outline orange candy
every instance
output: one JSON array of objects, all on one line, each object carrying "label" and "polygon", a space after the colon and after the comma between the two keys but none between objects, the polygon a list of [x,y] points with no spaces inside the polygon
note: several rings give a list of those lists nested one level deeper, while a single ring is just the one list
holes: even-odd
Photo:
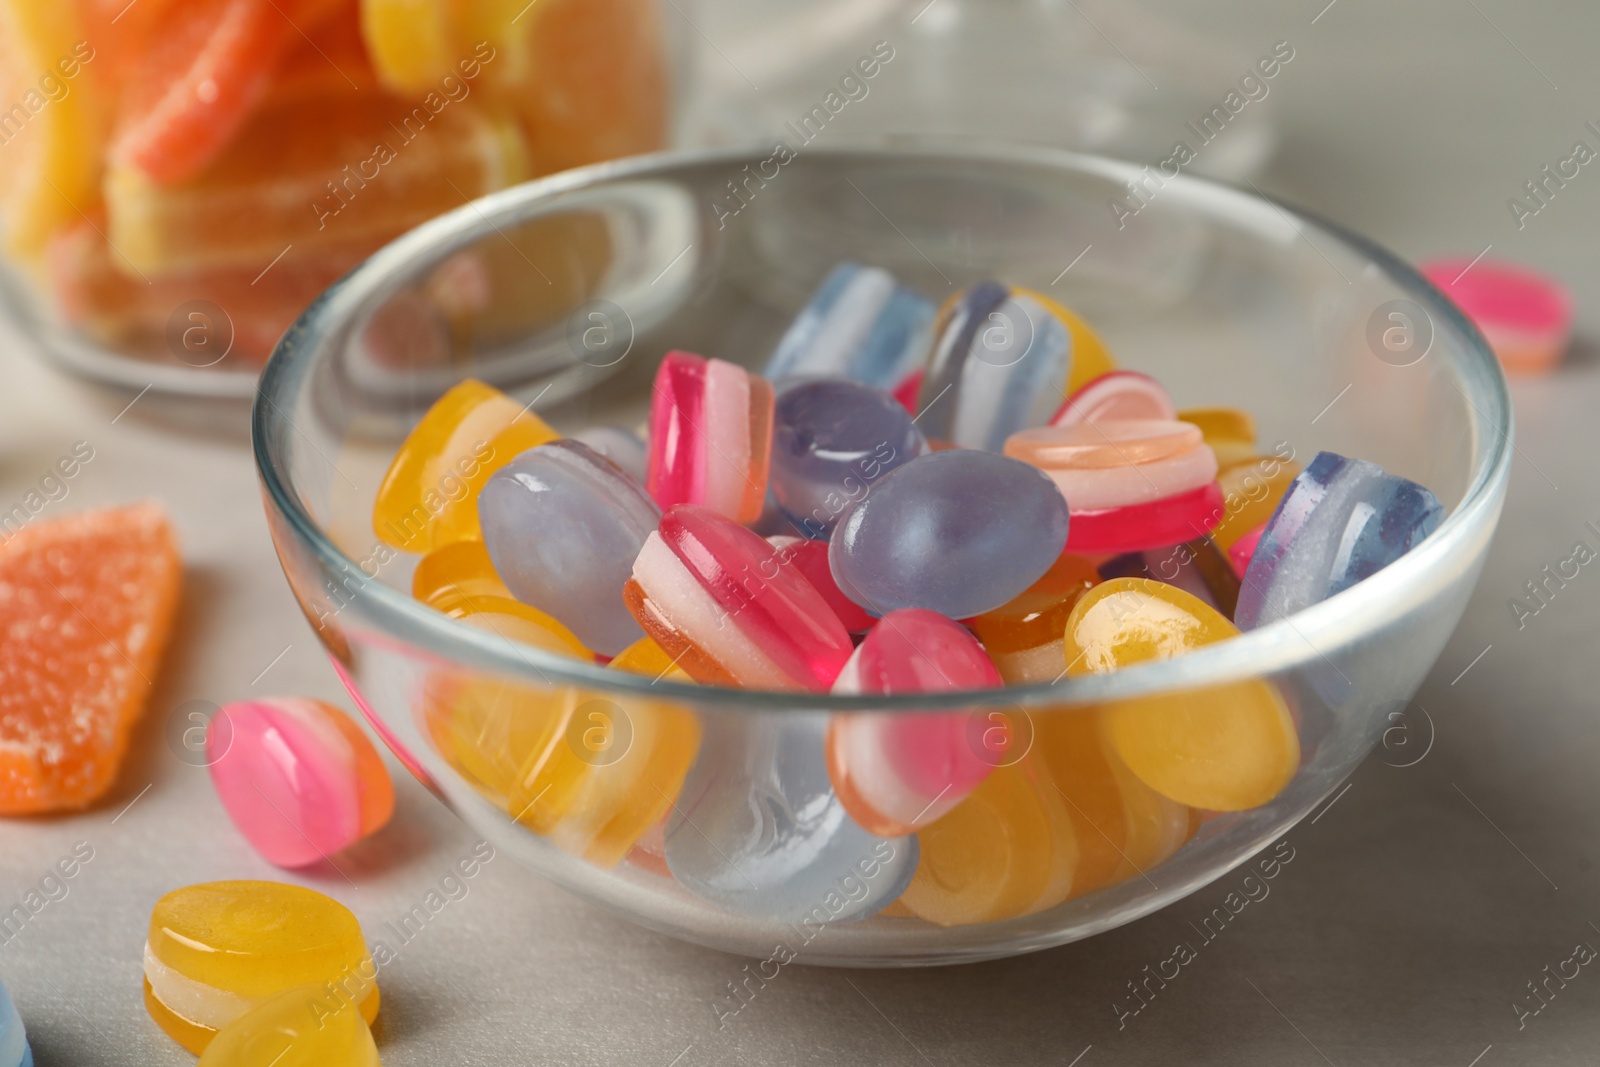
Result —
[{"label": "orange candy", "polygon": [[84,808],[110,789],[157,672],[179,595],[181,564],[170,522],[155,504],[143,504],[37,521],[20,529],[0,545],[0,720],[0,814],[37,813]]}]

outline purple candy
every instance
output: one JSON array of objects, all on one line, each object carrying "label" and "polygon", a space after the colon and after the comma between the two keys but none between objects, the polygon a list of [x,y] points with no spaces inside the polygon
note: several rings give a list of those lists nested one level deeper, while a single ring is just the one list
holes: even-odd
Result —
[{"label": "purple candy", "polygon": [[927,452],[927,443],[902,405],[883,390],[845,379],[798,380],[781,388],[776,402],[769,482],[773,497],[795,533],[812,539],[827,540],[844,511],[866,495],[873,482]]},{"label": "purple candy", "polygon": [[955,619],[969,618],[1004,604],[1040,578],[1062,553],[1068,529],[1068,505],[1050,478],[1033,466],[994,453],[957,449],[922,456],[885,475],[840,521],[830,541],[830,568],[843,593],[875,615],[906,608],[925,608]]},{"label": "purple candy", "polygon": [[644,541],[660,522],[661,510],[634,478],[586,445],[568,438],[527,450],[491,477],[479,494],[478,505],[485,546],[496,569],[508,588],[520,599],[564,623],[588,648],[613,656],[643,635],[624,602],[621,592]]}]

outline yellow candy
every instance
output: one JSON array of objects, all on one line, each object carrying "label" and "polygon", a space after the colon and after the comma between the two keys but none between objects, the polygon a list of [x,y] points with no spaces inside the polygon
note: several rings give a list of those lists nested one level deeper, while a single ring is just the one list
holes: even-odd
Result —
[{"label": "yellow candy", "polygon": [[153,909],[145,952],[145,1004],[152,1018],[185,1048],[202,1053],[218,1031],[284,990],[308,984],[318,987],[324,1004],[335,1010],[341,1004],[356,1005],[367,1023],[376,1017],[379,1005],[376,972],[357,921],[346,908],[318,892],[285,884],[254,881],[227,881],[185,887],[163,896]]},{"label": "yellow candy", "polygon": [[[1110,748],[1141,781],[1162,795],[1192,807],[1224,811],[1243,810],[1269,802],[1291,780],[1301,757],[1295,726],[1279,692],[1269,681],[1251,680],[1180,693],[1134,698],[1104,707],[1102,729]],[[1100,673],[1182,654],[1238,635],[1239,631],[1225,618],[1197,598],[1174,587],[1147,579],[1123,578],[1102,583],[1080,599],[1067,623],[1064,644],[1068,674]]]},{"label": "yellow candy", "polygon": [[453,20],[446,0],[362,0],[360,9],[363,38],[374,65],[383,81],[392,88],[406,93],[425,92],[434,88],[446,74],[451,74],[457,56]]},{"label": "yellow candy", "polygon": [[413,574],[412,593],[417,600],[432,605],[438,600],[448,604],[464,601],[469,604],[480,598],[489,597],[505,600],[515,600],[514,596],[499,577],[482,541],[470,540],[448,544],[430,553],[421,560]]},{"label": "yellow candy", "polygon": [[374,1039],[361,1013],[342,1001],[329,1001],[323,989],[312,984],[289,989],[267,1000],[221,1030],[200,1058],[199,1067],[381,1067]]},{"label": "yellow candy", "polygon": [[6,248],[19,256],[36,257],[52,234],[68,224],[77,223],[98,201],[99,144],[104,112],[92,70],[86,68],[95,58],[94,48],[86,41],[74,4],[26,0],[0,0],[0,95],[0,146],[0,224]]},{"label": "yellow candy", "polygon": [[560,437],[544,421],[511,398],[471,378],[452,388],[433,405],[402,445],[379,488],[374,505],[374,531],[381,540],[394,547],[421,555],[460,540],[481,539],[476,496],[492,474],[522,452]]},{"label": "yellow candy", "polygon": [[687,684],[693,684],[693,680],[664,649],[647,635],[624,649],[609,664],[609,668],[649,677],[655,682],[664,679]]},{"label": "yellow candy", "polygon": [[1190,834],[1190,809],[1159,795],[1139,781],[1107,746],[1102,736],[1100,711],[1092,708],[1065,708],[1034,715],[1035,733],[1034,749],[1065,799],[1075,826],[1080,858],[1072,889],[1073,896],[1140,875],[1181,847]]},{"label": "yellow candy", "polygon": [[1253,417],[1245,411],[1227,408],[1206,408],[1178,411],[1177,419],[1197,426],[1201,429],[1204,441],[1215,452],[1220,468],[1254,457],[1256,453],[1256,427]]},{"label": "yellow candy", "polygon": [[1065,623],[1078,599],[1101,580],[1094,565],[1085,558],[1064,553],[1041,578],[1011,601],[970,621],[971,625],[1006,682],[1017,685],[1032,682],[1053,682],[1061,676],[1061,641]]},{"label": "yellow candy", "polygon": [[1079,862],[1079,846],[1068,807],[1031,754],[1013,765],[996,768],[975,790],[948,813],[919,831],[920,859],[916,874],[900,901],[916,916],[941,926],[967,925],[1004,920],[1048,909],[1068,898]]},{"label": "yellow candy", "polygon": [[1243,536],[1268,520],[1301,468],[1297,463],[1274,456],[1254,456],[1224,467],[1220,472],[1217,479],[1223,493],[1224,517],[1211,534],[1213,540],[1224,552]]},{"label": "yellow candy", "polygon": [[450,764],[496,804],[504,808],[519,772],[531,754],[544,749],[559,723],[568,695],[561,689],[536,689],[481,676],[460,676],[443,672],[430,678],[424,690],[423,717],[436,749]]}]

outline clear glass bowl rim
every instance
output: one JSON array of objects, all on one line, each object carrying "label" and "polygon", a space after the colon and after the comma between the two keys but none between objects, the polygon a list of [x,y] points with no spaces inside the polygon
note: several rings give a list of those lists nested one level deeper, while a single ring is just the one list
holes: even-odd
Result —
[{"label": "clear glass bowl rim", "polygon": [[[1474,442],[1493,434],[1486,447],[1475,445],[1473,474],[1460,502],[1424,543],[1384,570],[1331,598],[1288,618],[1187,655],[1112,673],[1069,677],[1050,683],[903,697],[853,696],[703,686],[651,680],[510,643],[447,617],[399,590],[365,576],[357,563],[338,548],[300,503],[288,474],[275,455],[275,443],[297,432],[286,413],[329,343],[427,263],[493,232],[500,223],[536,215],[540,201],[599,184],[664,177],[677,168],[755,163],[769,148],[668,151],[575,169],[488,195],[423,224],[380,249],[318,298],[282,337],[260,377],[252,407],[252,444],[259,475],[271,502],[300,543],[323,566],[360,582],[361,612],[385,633],[445,660],[540,686],[571,685],[601,694],[673,700],[702,707],[755,712],[892,712],[1083,705],[1280,674],[1310,665],[1380,629],[1404,601],[1495,519],[1511,468],[1513,421],[1509,390],[1499,363],[1480,332],[1445,296],[1410,265],[1366,237],[1293,206],[1190,174],[1167,180],[1166,206],[1200,204],[1250,224],[1257,230],[1309,225],[1361,257],[1467,342],[1462,354],[1450,354],[1448,369],[1470,406]],[[812,161],[878,159],[906,162],[921,159],[1051,168],[1126,182],[1141,175],[1139,164],[1040,146],[897,137],[806,151]],[[1437,343],[1427,358],[1443,358]]]}]

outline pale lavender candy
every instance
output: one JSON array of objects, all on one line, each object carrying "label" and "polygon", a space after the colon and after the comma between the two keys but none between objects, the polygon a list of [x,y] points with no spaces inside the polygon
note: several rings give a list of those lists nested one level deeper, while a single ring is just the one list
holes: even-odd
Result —
[{"label": "pale lavender candy", "polygon": [[647,462],[647,445],[640,435],[625,427],[601,424],[585,429],[570,435],[570,439],[581,442],[614,463],[643,484],[646,478]]},{"label": "pale lavender candy", "polygon": [[904,608],[926,608],[954,619],[968,618],[1003,605],[1043,575],[1062,553],[1068,530],[1068,505],[1053,482],[1038,468],[994,453],[961,449],[931,453],[886,474],[843,518],[829,541],[830,568],[843,593],[876,616]]},{"label": "pale lavender candy", "polygon": [[1321,451],[1294,480],[1266,525],[1243,580],[1234,622],[1245,631],[1281,619],[1339,593],[1402,557],[1438,527],[1445,510],[1433,493],[1418,484],[1389,474],[1376,464]]},{"label": "pale lavender candy", "polygon": [[635,479],[586,445],[566,438],[526,451],[491,477],[479,494],[478,505],[485,546],[501,578],[516,597],[564,623],[589,649],[613,656],[643,635],[623,601],[622,590],[646,537],[657,528],[662,511]]},{"label": "pale lavender candy", "polygon": [[871,485],[884,475],[927,452],[927,443],[901,404],[883,390],[845,379],[792,380],[780,390],[775,406],[773,444],[769,472],[770,490],[792,532],[811,539],[826,540],[844,511],[867,494]]},{"label": "pale lavender candy", "polygon": [[0,1067],[32,1067],[33,1060],[23,1023],[4,985],[0,981]]},{"label": "pale lavender candy", "polygon": [[845,377],[891,390],[919,366],[925,352],[934,317],[933,304],[897,282],[888,271],[845,262],[835,267],[781,339],[762,374],[772,380],[785,377]]},{"label": "pale lavender candy", "polygon": [[851,819],[832,790],[824,753],[825,719],[820,716],[727,716],[708,721],[695,763],[682,788],[665,830],[665,859],[676,881],[691,893],[741,915],[777,922],[835,922],[869,916],[903,894],[915,871],[919,857],[915,837],[884,839],[870,834]]},{"label": "pale lavender candy", "polygon": [[918,404],[922,429],[929,438],[948,440],[963,447],[1001,452],[1006,438],[1019,430],[1046,423],[1061,403],[1071,364],[1071,336],[1064,323],[1034,298],[992,281],[968,288],[940,324],[928,372],[922,385]]}]

